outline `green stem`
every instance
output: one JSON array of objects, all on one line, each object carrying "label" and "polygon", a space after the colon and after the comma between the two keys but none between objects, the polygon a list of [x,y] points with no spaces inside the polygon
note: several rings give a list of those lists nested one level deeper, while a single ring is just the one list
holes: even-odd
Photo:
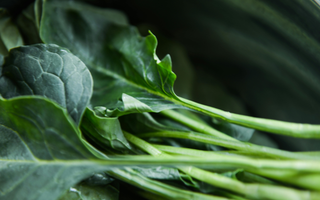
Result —
[{"label": "green stem", "polygon": [[129,168],[125,168],[124,170],[118,169],[120,168],[116,168],[114,169],[106,172],[110,175],[118,179],[145,190],[156,194],[167,199],[171,199],[198,200],[226,200],[226,198],[203,194],[189,191],[176,188],[160,182],[152,180],[143,176]]},{"label": "green stem", "polygon": [[320,174],[318,173],[302,173],[296,170],[291,170],[271,169],[248,169],[249,172],[256,174],[276,180],[281,182],[290,184],[291,185],[299,186],[299,187],[311,190],[315,190],[320,191]]},{"label": "green stem", "polygon": [[179,154],[181,155],[194,156],[198,158],[202,157],[207,158],[207,161],[211,161],[216,160],[216,165],[223,164],[226,166],[231,166],[241,168],[248,170],[279,170],[300,171],[319,173],[320,162],[319,161],[295,160],[280,160],[258,159],[241,156],[231,155],[226,155],[210,151],[195,150],[188,148],[175,147],[163,145],[151,145],[162,152]]},{"label": "green stem", "polygon": [[198,168],[192,167],[185,167],[180,170],[197,179],[215,186],[235,192],[244,195],[249,198],[258,199],[272,199],[276,200],[281,199],[294,199],[298,200],[305,199],[320,199],[320,193],[317,192],[303,191],[277,185],[277,186],[272,185],[260,184],[246,184],[236,180],[214,173],[203,170]]},{"label": "green stem", "polygon": [[159,113],[182,124],[194,130],[195,131],[210,135],[224,139],[234,141],[239,141],[234,138],[221,132],[214,129],[208,125],[199,122],[177,112],[172,110],[164,110]]},{"label": "green stem", "polygon": [[188,139],[200,142],[222,146],[227,148],[256,153],[258,153],[263,156],[263,155],[271,157],[289,159],[295,159],[314,160],[315,156],[306,155],[302,154],[297,154],[290,152],[271,148],[252,144],[245,142],[236,142],[215,137],[212,136],[194,132],[171,131],[161,131],[159,132],[145,133],[137,135],[140,137],[170,137],[175,138]]},{"label": "green stem", "polygon": [[163,145],[152,145],[156,148],[161,151],[168,153],[172,153],[180,155],[185,155],[210,158],[214,157],[224,163],[232,165],[235,167],[243,168],[248,171],[252,173],[257,174],[283,182],[295,185],[304,188],[314,190],[320,190],[320,173],[297,173],[298,169],[294,166],[305,165],[313,165],[312,169],[313,168],[320,168],[320,163],[314,163],[312,164],[307,161],[279,161],[260,159],[254,159],[241,156],[242,157],[231,155],[221,155],[220,153],[207,151],[197,150],[187,148],[175,147]]},{"label": "green stem", "polygon": [[[300,191],[295,189],[279,186],[268,185],[262,184],[245,184],[239,181],[223,176],[219,174],[210,172],[190,166],[191,167],[177,167],[182,171],[187,174],[197,179],[215,186],[235,192],[241,194],[245,195],[246,197],[258,199],[285,199],[289,197],[291,199],[315,199],[320,197],[320,193],[305,191]],[[130,136],[126,139],[146,152],[161,152],[154,155],[157,156],[165,155],[160,151],[156,148],[150,144],[134,136],[129,133],[125,132],[125,137]]]},{"label": "green stem", "polygon": [[150,148],[150,144],[139,138],[123,130],[122,129],[124,136],[125,136],[127,140],[136,145],[141,149],[143,149],[143,150],[151,155],[157,156],[163,154],[162,152],[155,148]]},{"label": "green stem", "polygon": [[[152,144],[154,147],[163,152],[176,155],[184,155],[202,157],[213,157],[218,156],[225,155],[228,157],[234,157],[239,158],[239,155],[234,152],[238,152],[236,151],[209,151],[194,149],[182,147],[176,147],[165,145]],[[242,156],[245,158],[250,158],[242,154],[240,154],[240,156]]]},{"label": "green stem", "polygon": [[295,152],[296,154],[309,155],[315,156],[320,158],[320,152],[318,151],[307,151],[303,152]]},{"label": "green stem", "polygon": [[180,97],[178,98],[182,101],[179,103],[187,107],[208,115],[212,117],[219,118],[226,121],[236,124],[259,130],[273,133],[295,137],[306,138],[320,138],[320,125],[316,125],[297,123],[284,122],[282,121],[268,119],[252,117],[228,112],[222,110],[207,106]]},{"label": "green stem", "polygon": [[248,199],[241,196],[236,195],[232,193],[226,192],[228,191],[221,191],[223,190],[219,191],[219,195],[220,193],[221,195],[229,198],[229,199],[236,200],[248,200]]}]

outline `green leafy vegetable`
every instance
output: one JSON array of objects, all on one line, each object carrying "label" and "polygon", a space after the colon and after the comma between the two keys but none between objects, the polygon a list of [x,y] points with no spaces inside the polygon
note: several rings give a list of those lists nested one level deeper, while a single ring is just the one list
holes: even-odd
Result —
[{"label": "green leafy vegetable", "polygon": [[[94,158],[84,146],[77,136],[77,131],[71,120],[67,116],[66,112],[54,104],[47,100],[40,98],[16,98],[11,100],[0,100],[1,144],[1,167],[0,171],[1,175],[1,199],[56,199],[69,187],[75,184],[92,173],[93,166],[79,160]],[[60,120],[51,120],[55,118]]]},{"label": "green leafy vegetable", "polygon": [[165,57],[161,62],[154,59],[157,42],[155,36],[151,35],[145,38],[141,37],[135,27],[127,26],[122,19],[121,14],[111,10],[102,10],[82,4],[73,4],[69,2],[61,2],[58,4],[53,1],[45,1],[43,7],[43,12],[40,29],[40,35],[42,40],[46,43],[54,43],[67,48],[85,62],[89,69],[95,81],[93,95],[91,101],[92,106],[104,106],[112,109],[124,93],[136,98],[140,101],[146,104],[155,111],[177,107],[173,102],[166,99],[177,99],[173,91],[173,83],[176,77],[171,70],[171,62],[169,57]]},{"label": "green leafy vegetable", "polygon": [[[62,200],[69,199],[89,200],[94,199],[121,199],[126,195],[131,198],[133,194],[150,199],[218,199],[280,199],[315,200],[320,198],[320,165],[319,152],[294,152],[248,143],[256,130],[304,138],[320,138],[320,125],[302,124],[253,117],[232,113],[208,106],[177,96],[173,90],[176,77],[172,70],[172,61],[168,54],[161,61],[156,54],[157,38],[150,32],[145,38],[140,35],[137,28],[128,24],[126,16],[119,11],[95,7],[78,1],[37,0],[12,18],[5,9],[0,9],[0,183],[0,199]],[[285,17],[287,12],[276,2],[246,0],[242,2],[228,1],[210,3],[199,0],[205,5],[215,5],[214,13],[233,26],[247,30],[239,33],[228,28],[222,30],[223,24],[217,20],[207,30],[214,28],[224,44],[235,41],[235,49],[253,47],[258,51],[242,51],[243,58],[257,57],[257,63],[265,62],[264,66],[291,66],[287,72],[294,77],[301,72],[301,81],[316,91],[320,86],[311,86],[313,74],[299,69],[320,60],[314,57],[309,63],[306,58],[316,56],[320,48],[309,28],[303,29],[296,19],[290,20]],[[284,7],[296,10],[295,2],[318,19],[319,8],[309,2],[294,0]],[[300,60],[291,54],[289,44],[293,44],[293,49],[311,47],[301,54]],[[179,55],[190,71],[190,67],[181,45],[173,55]],[[179,87],[187,97],[191,94],[191,82],[184,87],[182,80]],[[263,39],[272,41],[263,49],[260,44]],[[270,35],[263,31],[263,25],[273,29]],[[287,44],[281,47],[279,40],[282,36]],[[230,19],[235,16],[239,17],[240,25]],[[267,48],[275,50],[275,46],[278,54],[266,52]],[[275,33],[282,35],[275,39],[270,36]],[[235,12],[232,16],[229,10],[224,14],[227,7]],[[244,33],[255,36],[251,41]],[[191,6],[186,2],[186,9]],[[178,37],[185,36],[179,32]],[[210,52],[210,56],[218,52]]]},{"label": "green leafy vegetable", "polygon": [[76,123],[78,124],[91,96],[93,82],[90,73],[82,61],[67,50],[51,44],[38,44],[29,46],[19,47],[11,50],[9,55],[6,59],[1,71],[0,84],[1,85],[0,94],[5,98],[10,98],[22,95],[39,95],[47,97],[55,101],[63,107],[67,108],[69,113]]},{"label": "green leafy vegetable", "polygon": [[[236,192],[250,198],[259,199],[276,199],[280,196],[280,199],[288,197],[293,198],[301,199],[316,198],[320,195],[320,193],[314,192],[310,193],[309,191],[299,191],[294,189],[283,187],[270,185],[256,184],[245,184],[238,181],[219,174],[210,172],[191,166],[185,167],[179,167],[179,169],[192,177],[210,184],[218,187]],[[138,146],[145,151],[153,155],[162,157],[166,155],[146,142],[128,133],[126,133],[128,140]],[[312,189],[320,190],[319,189],[313,187],[320,179],[316,180],[315,176],[312,181],[316,181],[310,185]],[[276,197],[272,194],[268,193],[270,190],[276,193]],[[220,158],[221,160],[224,158]]]},{"label": "green leafy vegetable", "polygon": [[[0,117],[1,149],[0,170],[1,178],[0,185],[2,189],[1,199],[12,199],[16,198],[23,199],[56,199],[60,196],[70,187],[89,176],[94,172],[105,170],[111,170],[108,172],[121,177],[122,172],[113,170],[114,166],[125,165],[135,165],[143,163],[150,165],[152,163],[144,162],[149,159],[120,159],[112,161],[104,161],[98,160],[93,156],[80,139],[80,134],[73,122],[68,116],[66,111],[56,104],[45,99],[37,97],[22,97],[8,100],[0,99]],[[164,162],[160,160],[154,162],[154,166]],[[172,160],[166,163],[180,163]],[[55,118],[60,120],[51,120]]]},{"label": "green leafy vegetable", "polygon": [[[168,55],[161,61],[156,57],[155,52],[157,41],[154,35],[150,35],[143,39],[134,27],[128,26],[110,19],[112,11],[106,11],[103,15],[100,10],[79,4],[73,5],[68,2],[62,2],[57,4],[52,1],[45,1],[43,7],[43,12],[40,29],[40,35],[42,40],[46,43],[54,43],[67,48],[85,62],[89,68],[96,83],[91,103],[94,105],[103,105],[113,108],[121,96],[123,92],[150,106],[156,112],[167,109],[187,107],[206,114],[215,117],[234,123],[256,129],[266,131],[298,137],[310,138],[319,137],[320,126],[316,125],[288,123],[274,120],[256,118],[235,114],[199,104],[183,98],[176,96],[173,90],[173,86],[176,76],[171,70],[171,60]],[[103,95],[100,93],[107,93],[110,95]],[[103,37],[104,34],[108,34],[108,37]]]}]

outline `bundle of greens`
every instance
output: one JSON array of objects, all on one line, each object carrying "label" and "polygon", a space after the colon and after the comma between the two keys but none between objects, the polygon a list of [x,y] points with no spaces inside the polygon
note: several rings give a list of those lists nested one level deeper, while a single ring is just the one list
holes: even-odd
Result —
[{"label": "bundle of greens", "polygon": [[172,89],[176,76],[172,71],[171,59],[169,55],[160,60],[156,54],[157,38],[151,33],[146,37],[141,37],[136,28],[128,25],[126,17],[118,11],[99,8],[73,1],[38,0],[21,13],[16,20],[12,20],[7,12],[2,8],[0,18],[1,43],[0,94],[0,199],[49,199],[119,199],[124,193],[128,196],[134,194],[147,199],[306,199],[320,199],[320,159],[318,152],[296,153],[258,145],[247,142],[255,130],[301,138],[320,138],[320,125],[301,124],[251,117],[227,112],[191,101],[176,95]]}]

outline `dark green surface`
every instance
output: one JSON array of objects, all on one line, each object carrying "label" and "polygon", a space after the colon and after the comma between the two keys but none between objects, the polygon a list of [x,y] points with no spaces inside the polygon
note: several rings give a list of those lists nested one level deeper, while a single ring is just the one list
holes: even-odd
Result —
[{"label": "dark green surface", "polygon": [[63,107],[67,108],[69,114],[75,121],[78,124],[85,109],[89,102],[92,93],[93,81],[89,71],[83,62],[78,58],[69,52],[68,50],[52,44],[37,44],[35,45],[19,47],[11,50],[9,55],[5,60],[5,64],[1,67],[0,88],[0,94],[5,98],[10,98],[22,95],[35,95],[44,96],[53,100]]},{"label": "dark green surface", "polygon": [[135,27],[128,26],[120,13],[112,10],[103,10],[86,5],[80,4],[73,4],[66,2],[61,2],[58,4],[53,1],[46,1],[43,7],[43,12],[40,30],[41,39],[46,43],[54,43],[67,48],[85,62],[90,70],[95,82],[93,95],[91,101],[92,106],[100,106],[113,107],[121,97],[123,92],[145,103],[157,111],[177,107],[173,103],[162,98],[177,99],[173,91],[173,84],[176,77],[171,70],[171,62],[170,57],[165,57],[159,64],[154,58],[157,41],[154,35],[150,35],[145,38],[141,37]]},{"label": "dark green surface", "polygon": [[81,124],[81,129],[83,129],[84,133],[104,149],[108,149],[110,151],[114,150],[122,153],[127,152],[132,148],[124,136],[122,131],[121,126],[117,117],[100,117],[96,115],[93,111],[87,108],[82,119]]},{"label": "dark green surface", "polygon": [[8,11],[0,6],[0,54],[5,55],[7,55],[9,50],[14,47],[20,46],[24,44],[23,41],[22,37],[17,27],[14,23]]},{"label": "dark green surface", "polygon": [[92,154],[87,150],[78,137],[79,132],[71,119],[67,117],[67,113],[56,105],[47,100],[40,98],[18,98],[10,100],[0,100],[0,122],[1,138],[0,142],[1,146],[0,157],[1,167],[0,169],[1,179],[0,183],[1,189],[0,199],[40,199],[57,199],[67,188],[92,174],[92,166],[79,161],[93,158]]}]

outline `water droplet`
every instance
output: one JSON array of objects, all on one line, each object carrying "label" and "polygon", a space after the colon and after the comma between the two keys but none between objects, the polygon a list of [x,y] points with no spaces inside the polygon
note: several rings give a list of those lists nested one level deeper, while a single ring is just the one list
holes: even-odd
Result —
[{"label": "water droplet", "polygon": [[79,198],[81,196],[81,192],[75,188],[72,188],[72,186],[69,190],[69,192],[72,192],[77,194],[78,196],[79,194]]}]

